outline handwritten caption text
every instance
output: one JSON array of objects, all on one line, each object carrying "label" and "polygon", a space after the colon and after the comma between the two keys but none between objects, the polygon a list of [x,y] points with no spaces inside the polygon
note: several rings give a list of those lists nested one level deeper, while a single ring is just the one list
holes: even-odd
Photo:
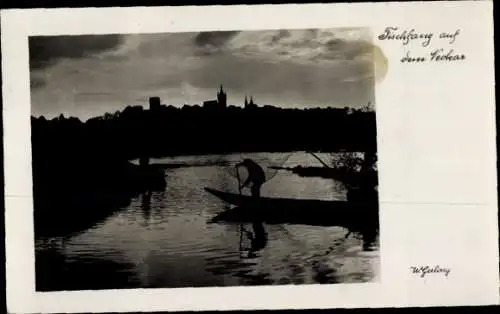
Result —
[{"label": "handwritten caption text", "polygon": [[[411,43],[416,42],[423,48],[429,48],[427,55],[423,54],[418,55],[413,53],[408,48],[400,61],[404,63],[441,62],[446,62],[461,61],[466,59],[465,55],[461,53],[457,53],[454,49],[449,47],[454,45],[461,34],[460,28],[450,32],[445,31],[436,33],[430,32],[419,33],[414,29],[406,30],[402,30],[398,27],[386,27],[383,33],[378,35],[378,40],[392,40],[401,41],[403,46],[407,47],[411,46]],[[435,40],[438,44],[434,46]]]}]

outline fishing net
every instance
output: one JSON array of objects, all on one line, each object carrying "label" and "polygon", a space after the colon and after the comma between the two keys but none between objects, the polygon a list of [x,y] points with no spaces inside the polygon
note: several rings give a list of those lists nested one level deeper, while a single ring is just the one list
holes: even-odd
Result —
[{"label": "fishing net", "polygon": [[285,167],[287,162],[294,153],[290,152],[288,153],[242,153],[227,155],[220,155],[215,162],[218,168],[218,172],[217,176],[219,179],[215,187],[227,191],[238,191],[238,183],[243,184],[247,179],[249,175],[248,171],[246,167],[235,167],[245,159],[250,159],[260,166],[264,172],[265,176],[265,182],[272,180],[278,173],[281,169]]}]

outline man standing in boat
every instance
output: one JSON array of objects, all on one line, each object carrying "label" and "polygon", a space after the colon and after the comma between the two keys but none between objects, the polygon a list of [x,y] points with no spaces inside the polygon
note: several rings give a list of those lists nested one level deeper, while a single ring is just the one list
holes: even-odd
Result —
[{"label": "man standing in boat", "polygon": [[261,187],[266,181],[266,176],[264,171],[261,166],[254,161],[250,159],[244,159],[241,163],[236,164],[236,170],[237,172],[239,167],[243,166],[247,169],[248,173],[248,179],[238,188],[242,189],[249,186],[251,183],[251,193],[253,197],[260,197],[260,191]]}]

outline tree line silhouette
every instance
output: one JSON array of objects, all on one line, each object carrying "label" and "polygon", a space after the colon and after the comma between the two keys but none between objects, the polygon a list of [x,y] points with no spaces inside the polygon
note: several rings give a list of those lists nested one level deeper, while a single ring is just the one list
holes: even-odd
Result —
[{"label": "tree line silhouette", "polygon": [[221,109],[209,109],[198,106],[185,106],[181,108],[170,106],[161,106],[148,111],[139,106],[129,106],[122,111],[90,119],[84,123],[75,117],[66,118],[62,115],[51,120],[32,117],[33,149],[42,152],[50,151],[50,155],[59,154],[66,155],[71,152],[88,153],[102,160],[108,158],[128,160],[145,155],[152,157],[207,154],[225,154],[237,152],[282,152],[306,150],[331,152],[342,151],[357,151],[376,150],[376,130],[375,113],[371,111],[332,108],[320,109],[285,109],[269,106],[251,108],[229,107]]}]

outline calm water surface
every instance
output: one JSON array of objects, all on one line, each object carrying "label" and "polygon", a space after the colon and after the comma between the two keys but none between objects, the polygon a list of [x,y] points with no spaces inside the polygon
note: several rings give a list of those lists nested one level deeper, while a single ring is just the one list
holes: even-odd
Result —
[{"label": "calm water surface", "polygon": [[[140,196],[134,199],[128,207],[80,234],[64,240],[52,239],[38,239],[36,244],[38,273],[37,290],[107,289],[111,288],[194,287],[273,284],[301,284],[365,282],[375,280],[378,268],[378,250],[374,253],[361,252],[362,241],[354,237],[345,240],[346,229],[339,227],[317,227],[298,225],[263,225],[268,237],[267,245],[253,258],[248,258],[249,239],[241,233],[241,226],[230,224],[212,224],[208,221],[219,213],[229,208],[227,204],[206,193],[203,188],[210,187],[232,192],[237,192],[237,181],[229,174],[228,167],[198,165],[167,170],[167,188],[163,191]],[[262,188],[262,196],[339,200],[345,200],[346,192],[341,183],[317,178],[302,178],[286,171],[268,172],[269,181]],[[274,159],[268,154],[246,155],[264,163],[273,160],[281,163],[287,157],[284,167],[320,165],[315,159],[305,154],[296,153],[283,158],[276,154]],[[153,162],[199,162],[200,158],[179,158],[156,160]],[[206,164],[220,160],[221,156],[207,156],[200,160]],[[224,156],[225,161],[235,161],[241,159],[240,155]],[[252,225],[243,225],[244,230],[252,231]]]}]

